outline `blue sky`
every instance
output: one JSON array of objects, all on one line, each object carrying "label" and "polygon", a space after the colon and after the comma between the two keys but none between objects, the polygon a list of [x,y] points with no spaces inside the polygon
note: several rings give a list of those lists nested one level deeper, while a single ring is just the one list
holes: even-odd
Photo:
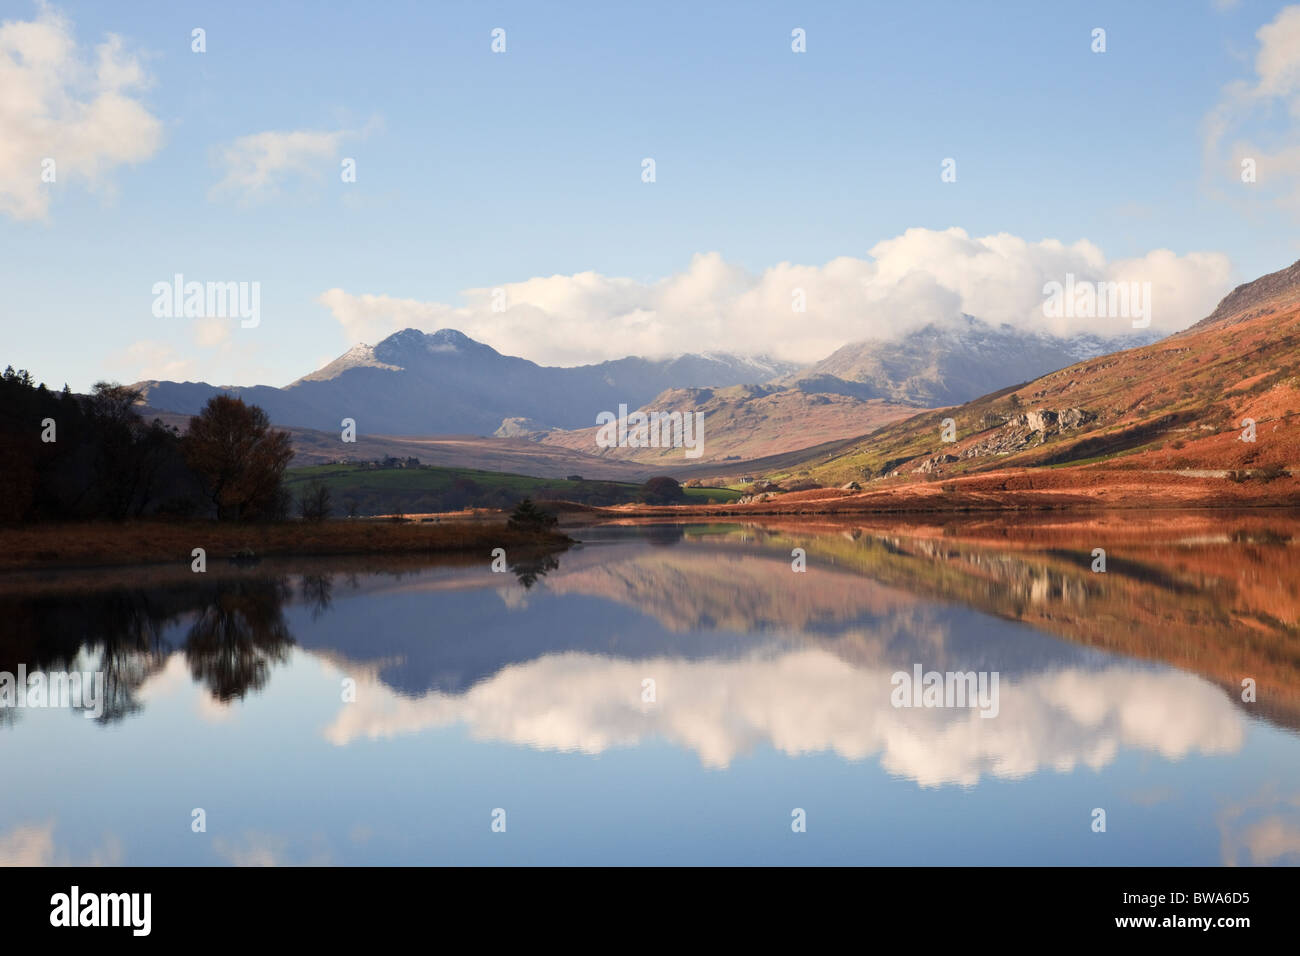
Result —
[{"label": "blue sky", "polygon": [[[1262,2],[1010,3],[773,4],[478,4],[272,5],[236,3],[4,3],[1,20],[59,22],[78,49],[50,74],[62,83],[74,61],[91,67],[108,33],[121,37],[118,61],[135,65],[148,83],[111,88],[156,121],[156,144],[128,162],[101,158],[93,183],[72,162],[33,212],[0,212],[6,361],[56,385],[158,376],[283,385],[355,343],[404,324],[457,325],[504,351],[558,363],[648,351],[694,350],[689,327],[701,329],[698,346],[799,356],[773,320],[748,337],[742,314],[756,306],[764,272],[785,263],[821,268],[841,256],[871,263],[876,245],[914,230],[961,229],[970,238],[1007,234],[1029,244],[1088,242],[1097,274],[1160,249],[1222,256],[1185,265],[1208,286],[1170,312],[1165,325],[1186,325],[1227,286],[1285,266],[1300,255],[1289,182],[1238,184],[1228,168],[1232,144],[1246,139],[1285,158],[1293,130],[1288,80],[1238,110],[1232,84],[1264,88],[1258,31],[1286,14],[1286,4]],[[256,329],[153,315],[151,286],[178,273],[197,280],[260,282],[262,315]],[[246,136],[300,132],[314,145],[269,171],[263,186],[231,173],[230,150]],[[40,149],[49,100],[0,116],[0,139],[11,124],[28,151],[0,166],[5,178],[40,174],[30,160],[88,144]],[[823,296],[824,343],[851,338],[851,302]],[[464,291],[508,287],[511,312],[495,318]],[[1207,117],[1229,99],[1233,132],[1207,149]],[[935,265],[938,287],[955,287],[964,310],[981,300]],[[892,286],[861,337],[889,326]],[[103,88],[67,80],[71,98],[90,102]],[[791,52],[792,28],[807,30],[807,53]],[[526,279],[594,275],[591,280],[527,285]],[[342,158],[356,159],[357,182],[340,181]],[[492,54],[490,32],[506,29],[506,53]],[[955,158],[957,182],[940,182],[940,163]],[[192,28],[206,30],[206,53],[191,52]],[[1091,52],[1093,28],[1106,29],[1106,53]],[[641,182],[642,158],[656,160],[655,182]],[[942,242],[904,269],[946,254]],[[13,31],[0,59],[18,62]]]}]

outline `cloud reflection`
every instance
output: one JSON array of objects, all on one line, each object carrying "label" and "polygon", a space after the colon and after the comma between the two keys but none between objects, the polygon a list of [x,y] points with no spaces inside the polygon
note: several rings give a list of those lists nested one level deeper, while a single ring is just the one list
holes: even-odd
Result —
[{"label": "cloud reflection", "polygon": [[[829,752],[853,762],[876,757],[887,771],[925,786],[976,785],[983,777],[1019,778],[1047,769],[1065,773],[1080,766],[1098,769],[1112,762],[1120,749],[1142,750],[1175,760],[1190,754],[1229,754],[1242,746],[1245,720],[1220,689],[1197,677],[1174,670],[1071,667],[1002,679],[1000,716],[982,720],[975,710],[897,709],[889,704],[890,676],[897,667],[855,665],[821,648],[804,648],[726,660],[653,659],[630,661],[577,652],[549,655],[507,667],[460,694],[432,691],[415,698],[398,696],[372,674],[358,675],[358,701],[343,705],[323,735],[337,746],[461,724],[474,736],[542,749],[596,754],[661,738],[694,752],[706,767],[721,769],[764,746],[790,756]],[[656,681],[657,704],[641,702],[641,681],[648,676]]]}]

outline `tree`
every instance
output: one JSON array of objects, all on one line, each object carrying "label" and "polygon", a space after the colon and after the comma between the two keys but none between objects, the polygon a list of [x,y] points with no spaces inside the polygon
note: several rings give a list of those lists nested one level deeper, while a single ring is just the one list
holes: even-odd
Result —
[{"label": "tree", "polygon": [[115,519],[140,515],[153,499],[159,474],[175,455],[175,440],[158,419],[146,426],[135,408],[143,395],[140,391],[119,384],[100,381],[94,384],[92,394],[86,400],[86,409],[95,426],[97,452],[94,470],[100,512]]},{"label": "tree", "polygon": [[528,498],[523,498],[515,508],[508,521],[508,527],[512,530],[538,532],[546,530],[554,526],[557,522],[556,516],[539,508]]},{"label": "tree", "polygon": [[640,490],[640,496],[645,503],[652,504],[671,504],[685,500],[686,494],[679,483],[670,476],[657,476],[645,481]]},{"label": "tree", "polygon": [[314,480],[305,488],[300,493],[298,501],[300,515],[304,521],[322,521],[329,517],[332,509],[332,498],[328,487],[321,480]]},{"label": "tree", "polygon": [[202,482],[206,494],[215,507],[219,520],[263,520],[283,518],[288,505],[288,495],[283,486],[283,475],[294,454],[288,432],[271,429],[266,413],[259,407],[245,404],[242,400],[223,395],[211,398],[200,413],[192,419],[184,441],[185,460]]},{"label": "tree", "polygon": [[[59,394],[34,383],[28,372],[8,370],[0,378],[0,520],[31,520],[122,519],[154,512],[177,503],[194,504],[199,493],[197,482],[184,462],[179,437],[160,423],[145,424],[138,413],[140,392],[114,383],[98,382],[90,395],[76,396],[67,387]],[[47,423],[50,439],[45,439]]]}]

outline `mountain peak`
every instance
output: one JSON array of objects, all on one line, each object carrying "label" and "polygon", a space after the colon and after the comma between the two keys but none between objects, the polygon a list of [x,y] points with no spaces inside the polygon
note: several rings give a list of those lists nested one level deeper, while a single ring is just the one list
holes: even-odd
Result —
[{"label": "mountain peak", "polygon": [[416,328],[407,328],[389,335],[374,348],[377,354],[392,361],[399,357],[423,353],[432,354],[472,351],[496,353],[491,348],[473,339],[456,329],[446,328],[428,334]]},{"label": "mountain peak", "polygon": [[456,329],[444,328],[425,336],[426,344],[442,346],[449,345],[458,346],[480,345],[480,343]]},{"label": "mountain peak", "polygon": [[1289,267],[1240,285],[1222,299],[1212,314],[1194,325],[1189,330],[1221,323],[1234,325],[1254,317],[1268,310],[1300,303],[1300,259]]},{"label": "mountain peak", "polygon": [[419,329],[408,327],[387,336],[378,343],[376,348],[390,347],[395,348],[411,348],[423,344],[426,334]]},{"label": "mountain peak", "polygon": [[374,348],[363,342],[351,348],[341,356],[317,370],[295,381],[292,385],[312,381],[329,381],[352,369],[366,367],[397,371],[402,371],[401,366],[384,362],[376,357]]}]

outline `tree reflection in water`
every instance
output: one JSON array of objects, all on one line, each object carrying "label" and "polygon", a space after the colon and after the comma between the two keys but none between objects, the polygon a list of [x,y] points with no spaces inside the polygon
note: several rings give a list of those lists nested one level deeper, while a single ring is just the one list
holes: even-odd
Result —
[{"label": "tree reflection in water", "polygon": [[[204,684],[217,700],[224,702],[243,697],[247,692],[263,689],[269,677],[270,664],[286,662],[293,639],[283,615],[283,606],[292,596],[293,590],[286,578],[232,581],[220,586],[213,600],[201,610],[189,630],[182,649],[193,677]],[[322,590],[328,602],[327,584]]]},{"label": "tree reflection in water", "polygon": [[[0,670],[15,672],[20,663],[29,671],[103,671],[105,705],[100,722],[117,722],[141,709],[138,693],[149,679],[160,672],[174,653],[182,653],[193,677],[221,702],[239,698],[266,685],[272,664],[284,662],[294,642],[282,610],[294,593],[288,578],[259,576],[165,586],[154,589],[118,589],[81,593],[72,601],[64,594],[29,597],[0,596],[0,614],[14,626],[0,643]],[[328,577],[306,586],[316,609],[328,608],[330,587]],[[165,634],[192,617],[179,648],[167,639]]]}]

